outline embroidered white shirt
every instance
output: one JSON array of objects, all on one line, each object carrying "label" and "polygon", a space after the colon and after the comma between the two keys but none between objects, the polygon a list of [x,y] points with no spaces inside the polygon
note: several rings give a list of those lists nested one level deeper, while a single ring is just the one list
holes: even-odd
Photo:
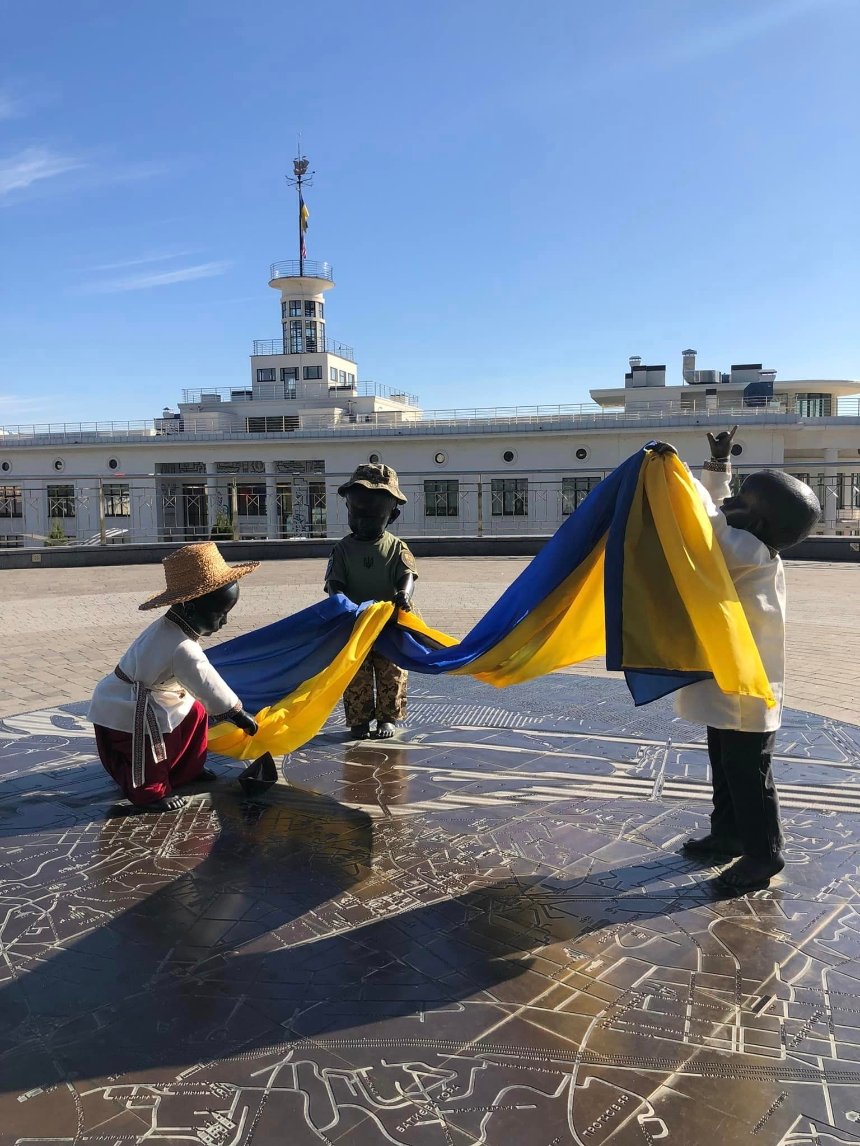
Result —
[{"label": "embroidered white shirt", "polygon": [[777,730],[781,725],[785,674],[785,622],[786,602],[784,569],[780,556],[772,556],[768,547],[749,532],[729,526],[719,506],[730,494],[731,468],[724,473],[703,469],[702,480],[696,484],[745,613],[777,703],[775,707],[769,709],[763,700],[723,693],[713,680],[701,681],[679,690],[675,695],[675,712],[684,719],[717,728],[761,732]]},{"label": "embroidered white shirt", "polygon": [[[223,714],[239,706],[239,698],[214,669],[197,641],[188,636],[177,624],[163,616],[145,629],[122,656],[117,666],[133,681],[139,681],[151,690],[151,704],[162,732],[169,732],[176,728],[190,711],[196,698],[211,716]],[[120,731],[133,732],[135,708],[132,685],[122,680],[112,671],[96,685],[87,716],[92,723]]]}]

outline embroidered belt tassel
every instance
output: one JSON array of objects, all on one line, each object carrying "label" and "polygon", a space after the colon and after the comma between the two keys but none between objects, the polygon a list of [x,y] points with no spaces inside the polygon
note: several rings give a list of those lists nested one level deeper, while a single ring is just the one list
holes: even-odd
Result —
[{"label": "embroidered belt tassel", "polygon": [[160,763],[166,760],[166,749],[162,733],[158,725],[156,714],[151,703],[151,689],[139,681],[132,680],[118,665],[114,671],[117,677],[132,686],[134,703],[134,715],[132,735],[132,788],[141,788],[146,782],[146,729],[149,729],[154,761]]}]

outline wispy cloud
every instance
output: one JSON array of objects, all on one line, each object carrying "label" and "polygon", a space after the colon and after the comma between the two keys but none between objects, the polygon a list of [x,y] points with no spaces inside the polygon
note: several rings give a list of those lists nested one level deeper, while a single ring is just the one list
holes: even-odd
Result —
[{"label": "wispy cloud", "polygon": [[169,261],[169,260],[187,257],[195,252],[184,249],[183,251],[167,252],[150,255],[98,265],[87,269],[93,272],[101,272],[124,269],[139,266]]},{"label": "wispy cloud", "polygon": [[68,172],[80,169],[86,166],[83,161],[74,157],[57,154],[44,147],[31,146],[5,159],[0,159],[0,196],[4,196],[16,191],[27,189],[39,181],[53,178]]},{"label": "wispy cloud", "polygon": [[55,399],[53,395],[45,395],[37,398],[14,395],[0,395],[0,418],[8,422],[8,419],[34,415],[49,408]]},{"label": "wispy cloud", "polygon": [[189,266],[170,271],[112,279],[87,284],[80,289],[87,293],[116,293],[157,288],[200,279],[214,277],[225,273],[232,264],[228,261],[214,261]]},{"label": "wispy cloud", "polygon": [[753,38],[764,35],[799,17],[830,5],[835,0],[778,0],[778,2],[753,6],[751,10],[735,19],[724,20],[701,28],[656,52],[656,60],[663,65],[687,63],[726,51]]}]

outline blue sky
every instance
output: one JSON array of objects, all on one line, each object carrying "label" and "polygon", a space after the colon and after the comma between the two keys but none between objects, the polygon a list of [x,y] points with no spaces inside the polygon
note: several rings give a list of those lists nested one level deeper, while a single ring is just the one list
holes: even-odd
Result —
[{"label": "blue sky", "polygon": [[681,349],[694,345],[703,368],[760,360],[784,377],[858,377],[858,106],[856,86],[860,4],[847,0],[557,0],[539,5],[505,0],[333,0],[317,6],[286,0],[0,0],[0,233],[0,423],[152,417],[189,387],[245,383],[251,340],[279,334],[277,295],[266,286],[269,262],[295,256],[295,200],[285,183],[300,131],[311,166],[309,257],[332,261],[338,286],[328,299],[329,333],[356,347],[360,376],[418,393],[427,408],[587,401],[589,387],[620,384],[628,355],[666,364],[679,381]]}]

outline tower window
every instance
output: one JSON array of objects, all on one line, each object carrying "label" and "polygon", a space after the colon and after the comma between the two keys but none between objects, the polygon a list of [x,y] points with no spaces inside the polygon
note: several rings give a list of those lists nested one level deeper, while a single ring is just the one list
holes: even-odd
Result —
[{"label": "tower window", "polygon": [[313,301],[305,301],[304,306],[304,313],[305,317],[316,317],[316,303]]},{"label": "tower window", "polygon": [[301,353],[303,350],[302,323],[300,320],[291,320],[289,325],[290,329],[290,353]]},{"label": "tower window", "polygon": [[302,300],[290,300],[289,305],[289,316],[294,317],[301,316],[302,312]]},{"label": "tower window", "polygon": [[310,321],[305,323],[305,350],[309,352],[316,352],[317,348],[317,322]]}]

